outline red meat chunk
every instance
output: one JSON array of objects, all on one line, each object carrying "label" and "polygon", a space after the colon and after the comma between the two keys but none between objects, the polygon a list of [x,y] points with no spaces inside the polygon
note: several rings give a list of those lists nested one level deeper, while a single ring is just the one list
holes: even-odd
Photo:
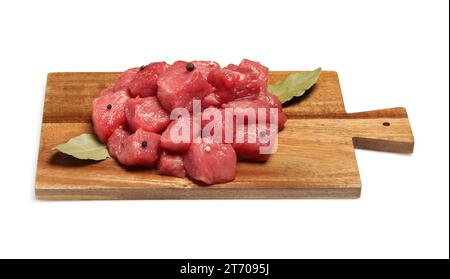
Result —
[{"label": "red meat chunk", "polygon": [[181,61],[177,61],[166,70],[165,72],[161,74],[157,82],[158,88],[157,96],[163,108],[169,112],[176,108],[185,108],[192,112],[192,104],[194,99],[201,100],[207,95],[213,92],[214,89],[203,76],[199,69],[195,69],[189,72],[186,68],[187,62]]},{"label": "red meat chunk", "polygon": [[[190,145],[193,140],[193,131],[192,118],[189,114],[184,117],[182,116],[177,119],[178,120],[173,120],[162,134],[161,139],[161,146],[162,148],[173,152],[182,153],[188,150]],[[172,138],[171,134],[180,136],[178,142],[173,138]],[[183,137],[183,129],[189,133],[184,133],[190,136]]]},{"label": "red meat chunk", "polygon": [[130,135],[128,131],[126,131],[123,127],[119,126],[113,133],[109,138],[107,142],[109,153],[112,157],[117,158],[119,153],[121,153],[124,147],[125,139]]},{"label": "red meat chunk", "polygon": [[241,99],[229,102],[222,105],[222,108],[233,108],[235,115],[243,115],[246,123],[250,120],[255,122],[259,120],[258,115],[259,117],[258,110],[260,108],[264,108],[266,112],[265,115],[266,122],[269,123],[270,119],[271,112],[271,108],[277,109],[278,113],[278,129],[281,130],[287,120],[286,116],[282,110],[281,104],[276,96],[263,92],[258,95],[257,99]]},{"label": "red meat chunk", "polygon": [[128,99],[125,109],[126,118],[131,131],[135,131],[140,128],[144,130],[156,133],[160,133],[166,129],[170,122],[169,114],[161,107],[156,97],[154,96],[142,98],[139,97]]},{"label": "red meat chunk", "polygon": [[194,61],[191,63],[193,63],[195,67],[202,75],[205,79],[207,79],[209,74],[212,70],[219,69],[220,69],[220,65],[217,63],[213,61]]},{"label": "red meat chunk", "polygon": [[158,162],[157,169],[157,173],[162,175],[166,175],[178,177],[184,177],[186,176],[186,172],[184,168],[183,157],[180,155],[174,153],[170,153],[166,151],[162,151]]},{"label": "red meat chunk", "polygon": [[[222,142],[230,143],[231,139],[226,140],[225,135],[227,129],[236,129],[236,123],[238,116],[245,121],[242,123],[244,124],[253,123],[257,124],[260,121],[258,111],[259,108],[263,108],[266,110],[265,117],[266,123],[270,124],[270,119],[271,109],[273,108],[277,109],[278,121],[278,131],[283,128],[287,118],[281,109],[281,104],[275,96],[264,93],[261,93],[257,99],[242,99],[223,104],[221,109],[211,107],[203,112],[202,128],[204,128],[208,123],[211,128],[213,125],[212,121],[217,121],[216,115],[219,113],[222,121]],[[233,118],[226,117],[225,108],[234,109],[229,112],[233,114]],[[207,110],[215,113],[209,117],[206,115]],[[211,137],[216,134],[214,127],[212,130]],[[216,141],[221,138],[216,135]],[[203,135],[203,137],[211,135]],[[234,138],[234,131],[233,132],[233,140]]]},{"label": "red meat chunk", "polygon": [[109,137],[114,131],[118,127],[126,124],[125,108],[127,100],[130,98],[125,91],[121,90],[111,94],[97,97],[93,102],[92,119],[95,131],[97,135],[102,142],[106,142]]},{"label": "red meat chunk", "polygon": [[143,97],[152,96],[156,95],[157,91],[157,83],[158,77],[170,66],[164,62],[154,62],[156,63],[151,63],[146,66],[142,69],[137,72],[132,80],[128,83],[129,95],[132,97],[136,97],[138,96]]},{"label": "red meat chunk", "polygon": [[239,65],[240,68],[245,69],[255,74],[256,74],[258,80],[259,79],[260,80],[262,88],[260,89],[266,89],[267,87],[268,79],[268,75],[269,71],[267,67],[264,66],[258,62],[249,60],[247,59],[243,59]]},{"label": "red meat chunk", "polygon": [[[117,158],[119,162],[125,165],[131,166],[154,167],[158,158],[159,153],[159,149],[160,135],[140,129],[138,129],[135,133],[130,135],[123,140],[123,145],[120,149],[116,149]],[[119,150],[121,152],[117,152]]]},{"label": "red meat chunk", "polygon": [[204,109],[210,107],[220,107],[221,103],[221,99],[220,98],[215,92],[211,93],[206,96],[205,97],[202,102],[202,108]]},{"label": "red meat chunk", "polygon": [[196,181],[200,181],[206,184],[223,183],[234,180],[236,173],[236,154],[233,148],[230,144],[226,144],[214,143],[210,144],[204,142],[200,143],[192,143],[189,149],[184,156],[184,163],[187,175]]},{"label": "red meat chunk", "polygon": [[114,86],[114,91],[123,90],[127,91],[129,90],[128,87],[129,83],[134,79],[136,75],[140,70],[139,68],[135,67],[136,68],[131,68],[120,74]]},{"label": "red meat chunk", "polygon": [[231,64],[222,69],[215,69],[209,73],[208,80],[216,89],[215,93],[220,100],[221,103],[225,103],[237,99],[246,97],[255,98],[258,96],[259,92],[266,90],[268,79],[268,69],[259,63],[245,59],[238,65]]},{"label": "red meat chunk", "polygon": [[152,96],[156,95],[157,89],[157,83],[158,77],[170,66],[164,62],[155,62],[147,65],[148,66],[137,68],[133,68],[129,69],[120,75],[113,87],[113,91],[122,90],[126,90],[131,97],[136,97],[138,96],[143,97]]},{"label": "red meat chunk", "polygon": [[282,108],[282,105],[278,98],[278,97],[265,91],[261,91],[259,95],[258,94],[258,99],[263,101],[270,105],[270,107],[278,108],[281,112]]},{"label": "red meat chunk", "polygon": [[[212,137],[212,141],[216,143],[231,143],[235,150],[238,160],[247,161],[265,161],[269,158],[270,154],[262,154],[260,148],[260,147],[264,147],[268,148],[275,140],[273,137],[277,135],[277,129],[275,129],[267,122],[263,124],[262,134],[258,129],[258,123],[256,122],[250,125],[247,123],[243,126],[237,126],[235,122],[236,121],[235,116],[231,118],[226,118],[224,109],[210,108],[210,110],[217,112],[210,117],[211,118],[205,120],[206,115],[203,116],[202,125],[203,132],[202,136],[207,138]],[[216,115],[220,115],[222,121],[221,132],[221,137],[217,134],[213,122],[217,120]],[[269,141],[261,141],[264,135],[273,136]],[[227,127],[229,129],[233,129],[231,134],[226,138]],[[236,140],[238,135],[241,135],[241,141]],[[210,134],[206,131],[212,128]],[[274,129],[272,133],[269,130]],[[259,135],[263,135],[260,138]]]},{"label": "red meat chunk", "polygon": [[[276,145],[276,137],[277,131],[275,130],[271,131],[269,125],[266,125],[263,129],[259,129],[258,125],[245,125],[242,130],[237,129],[235,136],[234,142],[232,145],[236,153],[237,157],[239,161],[257,161],[261,162],[266,161],[270,157],[270,153],[275,151]],[[265,147],[267,149],[267,153],[262,152],[261,147]],[[242,136],[243,141],[238,141],[238,135]],[[267,141],[261,140],[266,137]]]},{"label": "red meat chunk", "polygon": [[[202,137],[207,138],[212,138],[213,142],[218,143],[232,143],[234,138],[234,122],[235,120],[233,116],[227,117],[224,109],[220,109],[213,107],[211,107],[203,111],[202,119],[201,123],[202,131]],[[215,129],[220,126],[221,135],[217,134],[218,133]],[[231,132],[227,139],[226,135],[227,129]]]},{"label": "red meat chunk", "polygon": [[276,96],[271,94],[264,91],[263,91],[258,95],[258,100],[260,100],[267,103],[271,108],[277,108],[278,110],[278,129],[279,131],[284,128],[284,126],[287,120],[287,116],[286,115],[283,111],[281,102],[279,100]]}]

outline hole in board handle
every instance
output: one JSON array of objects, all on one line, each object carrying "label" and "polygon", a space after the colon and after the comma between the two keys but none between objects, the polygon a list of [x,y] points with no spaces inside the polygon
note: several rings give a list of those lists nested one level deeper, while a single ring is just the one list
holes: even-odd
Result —
[{"label": "hole in board handle", "polygon": [[383,124],[382,125],[386,127],[389,127],[391,124],[388,122],[383,122]]}]

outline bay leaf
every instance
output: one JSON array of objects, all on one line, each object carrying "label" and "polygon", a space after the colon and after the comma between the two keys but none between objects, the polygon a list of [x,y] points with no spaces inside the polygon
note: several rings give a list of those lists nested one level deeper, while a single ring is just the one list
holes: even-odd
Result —
[{"label": "bay leaf", "polygon": [[109,158],[109,153],[107,147],[103,144],[98,141],[95,135],[89,134],[82,134],[71,139],[67,142],[59,145],[52,149],[72,156],[79,159],[99,160],[103,160]]},{"label": "bay leaf", "polygon": [[304,72],[300,73],[294,73],[290,74],[281,82],[277,84],[272,84],[268,86],[268,91],[272,94],[278,97],[281,103],[285,103],[295,97],[300,97],[317,82],[321,72],[321,68],[318,68],[313,71]]}]

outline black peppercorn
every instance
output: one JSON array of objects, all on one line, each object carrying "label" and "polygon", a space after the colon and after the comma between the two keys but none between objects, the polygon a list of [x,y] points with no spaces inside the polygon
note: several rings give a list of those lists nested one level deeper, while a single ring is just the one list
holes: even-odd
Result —
[{"label": "black peppercorn", "polygon": [[146,148],[148,145],[147,141],[143,141],[141,144],[142,148]]},{"label": "black peppercorn", "polygon": [[192,63],[187,63],[186,68],[186,70],[190,72],[194,70],[195,69],[195,65]]},{"label": "black peppercorn", "polygon": [[141,71],[145,69],[146,67],[147,66],[143,65],[141,66],[140,66],[139,70]]},{"label": "black peppercorn", "polygon": [[109,110],[111,110],[112,106],[111,104],[108,104],[106,108]]}]

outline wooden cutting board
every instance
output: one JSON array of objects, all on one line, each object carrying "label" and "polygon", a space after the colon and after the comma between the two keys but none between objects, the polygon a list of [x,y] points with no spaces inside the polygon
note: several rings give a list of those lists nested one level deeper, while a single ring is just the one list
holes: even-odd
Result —
[{"label": "wooden cutting board", "polygon": [[[113,83],[119,73],[52,73],[48,75],[35,189],[37,199],[46,200],[117,199],[223,199],[266,198],[356,198],[360,196],[361,184],[354,148],[360,148],[402,153],[412,153],[414,144],[414,140],[405,108],[397,108],[349,114],[345,111],[337,73],[326,70],[308,94],[289,104],[285,109],[289,119],[284,130],[279,134],[278,151],[265,163],[238,163],[236,179],[230,183],[214,185],[207,187],[198,185],[186,178],[179,178],[157,175],[154,170],[121,167],[113,158],[100,162],[84,161],[53,151],[52,148],[82,133],[92,133],[90,118],[92,101],[102,89]],[[291,72],[270,72],[270,83],[278,82]]]}]

